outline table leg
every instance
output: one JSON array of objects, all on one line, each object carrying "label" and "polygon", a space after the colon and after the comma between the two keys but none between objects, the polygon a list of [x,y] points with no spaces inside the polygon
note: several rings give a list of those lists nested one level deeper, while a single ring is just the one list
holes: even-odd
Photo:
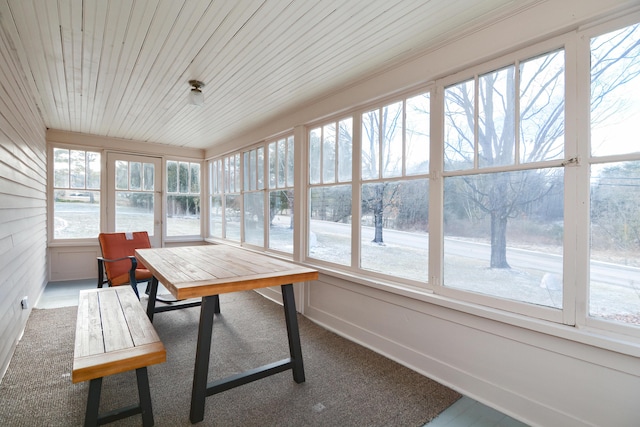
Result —
[{"label": "table leg", "polygon": [[305,381],[305,377],[299,333],[293,288],[292,284],[281,285],[285,316],[290,352],[291,362],[294,381],[297,383],[301,383]]},{"label": "table leg", "polygon": [[147,311],[147,315],[151,322],[153,322],[153,318],[155,309],[156,295],[157,297],[158,282],[157,277],[153,276],[151,281],[148,298]]},{"label": "table leg", "polygon": [[201,422],[204,418],[205,402],[207,395],[208,369],[211,349],[213,321],[217,303],[218,295],[202,297],[200,319],[198,329],[198,334],[195,363],[192,393],[190,417],[190,421],[193,423]]}]

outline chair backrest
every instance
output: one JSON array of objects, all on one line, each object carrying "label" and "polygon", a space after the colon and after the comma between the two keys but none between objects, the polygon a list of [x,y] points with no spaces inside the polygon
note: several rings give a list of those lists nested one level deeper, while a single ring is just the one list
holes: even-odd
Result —
[{"label": "chair backrest", "polygon": [[[104,259],[116,259],[135,255],[135,249],[151,248],[149,237],[147,231],[135,232],[126,233],[122,232],[114,233],[99,233],[99,241]],[[128,273],[131,267],[131,262],[127,260],[116,262],[109,262],[105,263],[106,274],[109,279]],[[146,269],[146,267],[138,260],[137,269]]]}]

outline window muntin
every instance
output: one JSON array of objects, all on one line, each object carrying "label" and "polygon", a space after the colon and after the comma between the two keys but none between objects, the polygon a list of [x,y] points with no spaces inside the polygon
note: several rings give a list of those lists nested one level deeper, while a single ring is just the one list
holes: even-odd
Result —
[{"label": "window muntin", "polygon": [[312,258],[347,266],[351,265],[351,203],[352,197],[351,174],[346,171],[352,169],[353,118],[346,118],[309,130],[309,203],[308,208],[309,218],[307,255]]},{"label": "window muntin", "polygon": [[[362,114],[362,130],[361,173],[363,182],[360,188],[360,269],[426,283],[428,275],[428,199],[429,195],[428,170],[428,154],[429,148],[430,94],[426,93],[389,104]],[[382,266],[380,259],[388,260]],[[410,157],[415,151],[417,158]]]},{"label": "window muntin", "polygon": [[[563,156],[564,122],[564,52],[558,50],[501,68],[449,86],[445,88],[444,195],[443,201],[444,241],[443,285],[448,288],[470,291],[534,305],[562,309],[563,248],[564,212],[563,208],[564,176],[561,161],[550,162]],[[527,249],[529,260],[521,263],[522,249]],[[547,264],[543,259],[554,258]]]},{"label": "window muntin", "polygon": [[101,156],[99,152],[66,149],[55,147],[53,151],[53,193],[54,197],[53,208],[53,239],[71,239],[96,238],[100,231],[100,206]]},{"label": "window muntin", "polygon": [[200,219],[201,203],[200,188],[200,181],[201,177],[200,168],[200,163],[169,160],[166,163],[166,183],[167,187],[166,210],[166,233],[168,237],[183,236],[198,236],[201,234]]},{"label": "window muntin", "polygon": [[588,313],[591,318],[610,321],[618,324],[640,325],[640,262],[637,255],[640,251],[640,148],[635,140],[640,130],[640,23],[592,38],[590,43],[591,63],[591,94],[590,223],[589,304]]},{"label": "window muntin", "polygon": [[269,248],[288,253],[293,253],[294,209],[294,140],[293,135],[268,143],[269,209]]}]

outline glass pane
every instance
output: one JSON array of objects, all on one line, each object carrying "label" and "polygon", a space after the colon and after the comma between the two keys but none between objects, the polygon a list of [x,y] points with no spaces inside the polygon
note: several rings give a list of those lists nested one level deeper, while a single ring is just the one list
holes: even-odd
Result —
[{"label": "glass pane", "polygon": [[69,188],[69,150],[57,148],[53,150],[54,160],[54,186],[60,188]]},{"label": "glass pane", "polygon": [[278,174],[277,179],[277,188],[281,188],[286,186],[287,160],[287,147],[286,140],[282,139],[277,142],[277,157],[278,155],[277,170]]},{"label": "glass pane", "polygon": [[233,167],[234,173],[233,172],[234,184],[234,191],[240,191],[241,186],[240,179],[241,181],[240,166],[240,154],[236,154],[233,158],[234,163]]},{"label": "glass pane", "polygon": [[311,184],[317,184],[321,182],[320,178],[321,170],[321,129],[317,128],[310,131],[309,136],[309,180]]},{"label": "glass pane", "polygon": [[200,197],[191,195],[169,195],[167,198],[167,211],[166,215],[167,225],[166,227],[168,236],[185,236],[200,235]]},{"label": "glass pane", "polygon": [[251,169],[250,167],[249,152],[245,152],[244,154],[243,152],[243,161],[244,165],[243,169],[244,173],[243,182],[243,188],[246,192],[250,190],[250,181],[251,183],[250,175]]},{"label": "glass pane", "polygon": [[589,310],[591,316],[632,324],[640,325],[640,294],[638,290],[640,282],[640,210],[640,160],[591,166],[591,228],[590,287]]},{"label": "glass pane", "polygon": [[200,164],[196,163],[190,163],[190,187],[189,192],[197,194],[200,193]]},{"label": "glass pane", "polygon": [[86,166],[85,151],[70,150],[70,187],[78,189],[84,189],[86,185],[85,182],[85,168]]},{"label": "glass pane", "polygon": [[382,110],[382,143],[381,152],[383,177],[396,177],[402,175],[403,135],[403,126],[402,122],[403,118],[403,105],[401,101],[384,107]]},{"label": "glass pane", "polygon": [[336,147],[336,130],[335,123],[330,123],[332,124],[325,125],[323,129],[323,183],[334,183],[336,179],[335,178]]},{"label": "glass pane", "polygon": [[515,164],[515,85],[514,66],[480,76],[478,80],[479,91],[478,114],[478,167],[488,167]]},{"label": "glass pane", "polygon": [[178,162],[178,184],[180,193],[185,194],[189,192],[189,163],[183,162]]},{"label": "glass pane", "polygon": [[178,163],[175,161],[167,161],[167,192],[172,193],[178,193]]},{"label": "glass pane", "polygon": [[248,193],[244,194],[244,242],[263,247],[264,245],[264,203],[263,192],[256,192],[254,193]]},{"label": "glass pane", "polygon": [[240,242],[240,233],[241,209],[240,196],[235,194],[230,195],[225,195],[225,209],[224,214],[225,238],[231,240]]},{"label": "glass pane", "polygon": [[143,163],[143,191],[154,191],[154,182],[155,176],[154,164],[148,163]]},{"label": "glass pane", "polygon": [[54,239],[96,238],[100,231],[100,191],[54,190]]},{"label": "glass pane", "polygon": [[292,190],[282,190],[280,191],[273,191],[269,193],[270,207],[269,240],[269,248],[289,253],[293,253],[293,241],[294,219],[293,215],[294,197]]},{"label": "glass pane", "polygon": [[406,128],[405,132],[406,146],[405,152],[406,172],[407,175],[420,174],[427,174],[429,170],[430,130],[430,94],[426,93],[406,100]]},{"label": "glass pane", "polygon": [[353,126],[352,121],[352,117],[339,122],[338,147],[338,182],[350,182],[352,178],[352,131]]},{"label": "glass pane", "polygon": [[520,158],[521,163],[559,159],[564,158],[564,98],[565,94],[564,83],[564,51],[558,51],[521,63],[520,70]]},{"label": "glass pane", "polygon": [[[364,184],[362,188],[361,251],[361,267],[368,270],[427,283],[428,250],[428,179],[421,180]],[[379,260],[386,260],[382,264]]]},{"label": "glass pane", "polygon": [[374,110],[362,115],[362,153],[361,155],[362,179],[375,179],[379,177],[379,171],[378,173],[379,163],[379,110]]},{"label": "glass pane", "polygon": [[256,150],[251,150],[249,153],[249,169],[248,174],[249,178],[250,190],[256,190],[257,184],[257,175],[256,154]]},{"label": "glass pane", "polygon": [[209,231],[211,237],[215,237],[222,238],[222,216],[223,218],[222,201],[221,196],[217,195],[210,198],[210,227]]},{"label": "glass pane", "polygon": [[295,161],[294,154],[294,138],[289,136],[287,143],[287,159],[286,164],[287,170],[287,174],[286,187],[294,187],[294,165]]},{"label": "glass pane", "polygon": [[268,158],[269,168],[269,188],[276,188],[277,172],[277,161],[276,148],[276,144],[277,143],[273,142],[268,145],[268,152],[269,160]]},{"label": "glass pane", "polygon": [[640,23],[620,30],[594,38],[591,42],[591,153],[595,156],[622,154],[640,151],[640,147],[635,141],[640,132]]},{"label": "glass pane", "polygon": [[139,162],[129,162],[130,178],[130,185],[129,190],[142,190],[142,164]]},{"label": "glass pane", "polygon": [[87,188],[99,190],[100,188],[101,168],[101,164],[100,153],[91,152],[87,152],[87,172]]},{"label": "glass pane", "polygon": [[116,232],[147,231],[150,236],[154,234],[154,193],[116,191],[115,214],[115,222]]},{"label": "glass pane", "polygon": [[128,162],[119,160],[115,161],[115,177],[116,181],[115,184],[116,190],[128,190],[129,179],[128,166],[129,168]]},{"label": "glass pane", "polygon": [[230,192],[230,191],[232,184],[232,177],[230,167],[231,169],[230,158],[229,159],[228,157],[224,159],[224,191],[225,193]]},{"label": "glass pane", "polygon": [[445,114],[444,131],[445,135],[444,156],[444,166],[445,170],[463,170],[473,168],[474,164],[474,149],[475,145],[474,134],[474,81],[469,81],[460,83],[445,89]]},{"label": "glass pane", "polygon": [[264,181],[264,166],[265,162],[264,151],[265,151],[263,147],[257,149],[257,190],[263,190],[265,186]]},{"label": "glass pane", "polygon": [[310,216],[309,235],[309,257],[339,264],[351,265],[351,185],[338,186],[318,188],[312,188],[310,192],[310,205],[309,212]]},{"label": "glass pane", "polygon": [[563,250],[563,187],[564,169],[555,168],[444,178],[444,285],[450,287],[533,304],[557,308],[562,308]]}]

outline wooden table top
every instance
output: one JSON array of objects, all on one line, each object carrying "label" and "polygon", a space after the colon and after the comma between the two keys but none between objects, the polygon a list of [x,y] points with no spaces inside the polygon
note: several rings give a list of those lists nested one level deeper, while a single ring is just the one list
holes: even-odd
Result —
[{"label": "wooden table top", "polygon": [[176,299],[185,299],[294,283],[318,279],[318,271],[313,269],[244,249],[225,245],[201,245],[183,247],[140,249],[135,251],[136,256],[171,293]]}]

